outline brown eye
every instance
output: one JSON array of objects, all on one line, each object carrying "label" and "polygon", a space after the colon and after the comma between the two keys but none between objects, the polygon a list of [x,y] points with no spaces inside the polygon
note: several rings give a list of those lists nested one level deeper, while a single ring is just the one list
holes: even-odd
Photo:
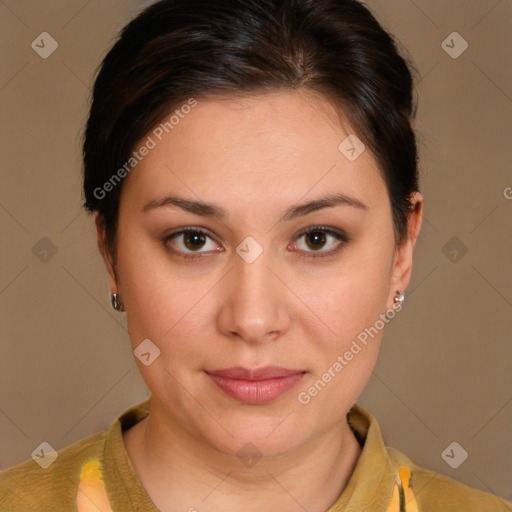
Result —
[{"label": "brown eye", "polygon": [[206,238],[204,234],[195,230],[194,232],[188,232],[183,234],[183,242],[187,249],[191,250],[200,249],[205,243]]},{"label": "brown eye", "polygon": [[313,231],[305,235],[306,245],[307,243],[308,247],[314,250],[322,248],[326,240],[326,236],[325,232],[317,231]]},{"label": "brown eye", "polygon": [[[165,237],[162,241],[165,247],[169,248],[172,252],[176,253],[185,258],[191,258],[200,257],[211,251],[220,251],[219,247],[209,234],[204,231],[197,228],[185,228],[181,230]],[[207,250],[200,250],[205,248]]]},{"label": "brown eye", "polygon": [[[348,237],[343,233],[319,226],[310,228],[302,233],[299,237],[300,240],[304,236],[305,242],[304,246],[298,243],[294,246],[301,251],[307,253],[306,256],[327,256],[336,252],[348,241]],[[327,247],[327,250],[321,250]]]},{"label": "brown eye", "polygon": [[[192,259],[207,256],[209,252],[215,251],[219,252],[223,249],[218,245],[208,233],[198,228],[188,227],[165,237],[162,241],[165,247],[182,257]],[[304,237],[305,242],[304,246],[300,243],[293,244],[296,249],[307,257],[311,256],[316,257],[329,256],[339,251],[343,245],[349,241],[348,237],[345,233],[335,230],[318,226],[310,228],[299,235],[298,239]],[[328,250],[321,250],[325,248],[326,246]],[[207,246],[210,240],[210,247]],[[207,250],[200,250],[204,248]]]}]

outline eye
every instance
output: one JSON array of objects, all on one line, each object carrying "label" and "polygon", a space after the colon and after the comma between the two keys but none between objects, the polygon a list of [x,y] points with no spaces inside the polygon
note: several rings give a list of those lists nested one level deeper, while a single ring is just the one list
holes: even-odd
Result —
[{"label": "eye", "polygon": [[[171,249],[174,252],[185,258],[194,259],[200,257],[202,252],[217,251],[221,251],[219,247],[208,233],[200,229],[192,227],[188,227],[180,230],[180,231],[167,236],[163,239],[164,246],[168,247],[170,241],[179,240],[174,245],[178,246],[178,250]],[[210,248],[209,246],[208,248],[207,239],[211,240]],[[197,250],[206,247],[206,251],[201,251]],[[200,253],[197,256],[192,253]]]},{"label": "eye", "polygon": [[[332,255],[340,250],[343,245],[349,241],[348,237],[344,232],[321,226],[313,226],[302,232],[298,236],[288,247],[294,251],[298,250],[305,253],[304,257],[324,257]],[[165,247],[169,248],[169,242],[173,241],[172,245],[177,248],[170,248],[171,251],[186,259],[196,259],[202,257],[203,253],[208,253],[212,251],[216,251],[220,252],[223,250],[207,232],[201,229],[193,227],[186,227],[177,232],[171,234],[164,237],[162,241]],[[294,241],[305,236],[305,245]],[[327,250],[322,250],[326,245],[332,247]],[[210,247],[208,247],[208,240],[210,240]],[[331,237],[330,245],[328,242]]]},{"label": "eye", "polygon": [[[307,253],[305,257],[323,257],[332,255],[340,250],[343,245],[349,241],[347,236],[344,232],[335,230],[321,226],[313,226],[304,231],[299,235],[298,239],[305,237],[305,244],[303,245],[299,243],[293,242],[291,246]],[[331,248],[327,250],[322,250],[326,245]],[[328,243],[329,238],[331,238],[331,242]]]}]

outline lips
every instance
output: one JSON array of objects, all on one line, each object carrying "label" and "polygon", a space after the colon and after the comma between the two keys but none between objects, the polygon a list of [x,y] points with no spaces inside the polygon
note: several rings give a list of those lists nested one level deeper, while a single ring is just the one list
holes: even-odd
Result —
[{"label": "lips", "polygon": [[239,379],[253,381],[257,381],[287,376],[302,373],[305,371],[298,369],[288,369],[277,366],[266,366],[255,369],[247,369],[243,367],[232,367],[230,368],[212,371],[207,371],[208,374],[221,377],[226,377],[234,379]]},{"label": "lips", "polygon": [[209,378],[216,384],[217,388],[221,390],[226,394],[241,402],[254,405],[259,404],[263,404],[271,402],[291,389],[302,379],[306,372],[302,370],[292,369],[288,369],[276,366],[266,366],[266,367],[255,369],[248,369],[241,367],[234,367],[225,369],[205,372]]}]

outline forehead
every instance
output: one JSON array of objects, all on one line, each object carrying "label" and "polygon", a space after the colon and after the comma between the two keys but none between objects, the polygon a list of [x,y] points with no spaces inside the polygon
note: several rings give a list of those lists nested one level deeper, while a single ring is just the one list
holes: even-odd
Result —
[{"label": "forehead", "polygon": [[227,203],[242,197],[249,201],[256,200],[296,202],[303,196],[340,191],[358,196],[371,206],[386,190],[375,160],[368,149],[352,162],[338,147],[352,132],[347,124],[342,124],[333,105],[323,97],[304,91],[289,91],[238,97],[197,98],[197,106],[173,118],[173,124],[161,125],[146,136],[151,137],[154,146],[129,175],[122,195],[141,203],[168,192],[182,192],[188,195]]}]

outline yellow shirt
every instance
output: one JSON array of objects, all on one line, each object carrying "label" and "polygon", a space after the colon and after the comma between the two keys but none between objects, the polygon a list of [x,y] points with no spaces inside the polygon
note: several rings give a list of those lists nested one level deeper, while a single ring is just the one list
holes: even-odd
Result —
[{"label": "yellow shirt", "polygon": [[[45,469],[32,458],[0,473],[0,512],[159,512],[135,472],[124,446],[121,433],[148,415],[150,398],[128,409],[115,420],[108,431],[95,434],[57,451],[57,458]],[[512,512],[512,503],[488,493],[471,488],[440,474],[417,466],[407,457],[395,449],[385,446],[376,419],[361,406],[355,403],[347,415],[349,424],[363,448],[355,469],[347,485],[335,503],[325,512]],[[197,512],[208,511],[202,507]]]}]

